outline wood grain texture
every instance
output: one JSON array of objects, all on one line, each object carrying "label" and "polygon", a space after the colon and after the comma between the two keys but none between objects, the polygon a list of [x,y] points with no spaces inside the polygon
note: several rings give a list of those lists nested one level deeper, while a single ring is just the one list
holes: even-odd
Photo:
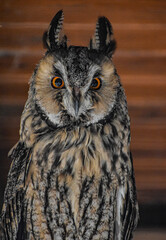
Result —
[{"label": "wood grain texture", "polygon": [[[0,200],[2,204],[2,196],[6,182],[6,177],[10,162],[7,158],[7,152],[18,139],[19,123],[22,110],[27,97],[28,86],[28,82],[34,68],[44,53],[41,37],[53,16],[59,9],[63,9],[65,14],[65,23],[64,28],[70,40],[69,44],[83,45],[88,44],[89,38],[94,34],[95,23],[98,16],[104,15],[109,18],[112,23],[118,47],[114,57],[114,61],[126,91],[131,119],[132,148],[134,159],[135,173],[138,192],[138,198],[141,204],[158,204],[166,202],[166,127],[166,45],[166,2],[161,0],[138,0],[134,1],[126,0],[113,1],[103,0],[104,1],[95,0],[91,1],[57,0],[56,3],[52,0],[22,1],[17,0],[13,1],[6,0],[1,4],[0,11],[0,162],[1,160],[0,175]],[[147,237],[142,233],[138,233],[135,239],[154,239]]]},{"label": "wood grain texture", "polygon": [[158,229],[154,230],[148,229],[140,229],[140,230],[135,232],[134,236],[134,240],[141,240],[139,239],[148,240],[157,240],[155,239],[161,240],[165,240],[166,233],[165,230],[161,229],[162,230]]}]

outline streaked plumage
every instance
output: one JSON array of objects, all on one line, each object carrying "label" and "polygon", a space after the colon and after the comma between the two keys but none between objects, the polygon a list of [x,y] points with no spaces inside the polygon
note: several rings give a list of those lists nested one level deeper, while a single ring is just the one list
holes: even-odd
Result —
[{"label": "streaked plumage", "polygon": [[44,41],[47,48],[47,52],[35,70],[30,81],[29,95],[21,118],[20,139],[9,154],[12,159],[12,164],[9,172],[1,218],[0,233],[0,239],[21,240],[25,239],[86,240],[121,240],[132,239],[132,234],[137,224],[138,218],[138,210],[134,176],[130,146],[130,122],[125,94],[118,75],[112,61],[112,57],[116,44],[113,38],[112,28],[108,20],[104,17],[99,18],[96,27],[96,32],[88,47],[67,46],[67,37],[62,34],[63,12],[59,11],[53,19],[48,30],[44,35]]}]

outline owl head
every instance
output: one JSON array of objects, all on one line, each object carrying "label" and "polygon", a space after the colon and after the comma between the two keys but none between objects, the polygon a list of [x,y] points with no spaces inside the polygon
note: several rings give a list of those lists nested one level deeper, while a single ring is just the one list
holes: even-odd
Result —
[{"label": "owl head", "polygon": [[47,32],[44,35],[43,40],[47,50],[46,54],[40,62],[33,76],[31,83],[31,92],[33,96],[33,101],[36,110],[50,125],[57,127],[80,125],[89,125],[100,121],[108,116],[113,110],[116,103],[117,94],[120,84],[118,76],[112,61],[112,56],[116,47],[116,43],[113,37],[112,27],[107,18],[103,17],[98,18],[98,19],[94,36],[90,41],[89,46],[85,47],[77,46],[68,46],[67,42],[67,38],[62,31],[64,18],[63,11],[59,11],[52,20]]}]

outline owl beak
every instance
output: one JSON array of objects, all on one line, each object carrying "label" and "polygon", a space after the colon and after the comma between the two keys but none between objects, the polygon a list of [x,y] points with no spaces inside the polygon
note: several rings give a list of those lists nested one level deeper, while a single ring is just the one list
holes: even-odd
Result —
[{"label": "owl beak", "polygon": [[81,97],[80,93],[80,89],[79,88],[75,86],[73,89],[73,100],[75,112],[75,115],[78,116],[79,109],[80,105],[80,95]]}]

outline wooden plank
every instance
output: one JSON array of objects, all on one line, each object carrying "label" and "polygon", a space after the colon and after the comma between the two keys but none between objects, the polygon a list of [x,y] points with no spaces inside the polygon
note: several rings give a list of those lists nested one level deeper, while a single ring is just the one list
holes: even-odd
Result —
[{"label": "wooden plank", "polygon": [[[129,111],[131,118],[131,124],[132,138],[134,133],[133,130],[135,127],[136,126],[143,126],[141,125],[149,126],[165,126],[166,118],[166,114],[165,107],[159,106],[161,107],[151,106],[150,108],[146,106],[142,107],[138,106],[132,106],[132,108],[129,104]],[[20,105],[19,106],[17,102],[15,105],[13,101],[6,105],[0,104],[0,108],[1,116],[0,120],[1,124],[2,124],[6,123],[8,119],[11,119],[12,121],[16,121],[19,123],[22,111],[23,111],[24,103],[23,103]],[[14,127],[16,125],[11,125],[12,128],[12,126]]]},{"label": "wooden plank", "polygon": [[28,49],[29,52],[34,50],[35,49],[39,49],[39,50],[43,48],[42,41],[43,31],[44,33],[45,29],[25,28],[24,27],[19,29],[15,28],[4,28],[2,25],[2,27],[0,30],[0,45],[2,49],[11,49],[9,50],[15,49],[19,49],[23,48]]},{"label": "wooden plank", "polygon": [[[161,50],[165,49],[166,35],[166,27],[157,29],[158,28],[142,28],[144,29],[138,28],[132,28],[126,24],[125,26],[123,23],[121,27],[120,23],[117,27],[113,25],[115,35],[115,39],[117,40],[119,50],[131,51],[132,50],[144,50],[146,55],[146,51],[150,51],[149,54],[154,50]],[[23,48],[27,49],[28,51],[39,50],[43,50],[42,40],[43,32],[49,27],[45,23],[39,28],[33,27],[32,23],[28,23],[27,27],[23,25],[20,27],[12,26],[5,27],[5,24],[2,25],[2,28],[0,28],[0,44],[1,48],[6,49],[15,50]],[[67,36],[69,40],[68,45],[82,45],[88,46],[90,38],[93,36],[95,28],[92,28],[95,26],[89,24],[85,25],[78,24],[74,25],[73,24],[64,25],[64,31]]]},{"label": "wooden plank", "polygon": [[166,23],[166,16],[165,12],[166,6],[166,2],[161,0],[155,1],[154,0],[148,1],[145,0],[141,1],[137,0],[133,1],[127,0],[126,1],[120,0],[119,1],[113,0],[111,1],[105,0],[101,2],[100,0],[94,0],[90,3],[88,0],[82,1],[80,0],[76,2],[73,0],[68,1],[60,0],[55,1],[51,0],[47,1],[46,0],[42,0],[42,2],[38,0],[34,1],[31,0],[22,2],[17,0],[13,1],[6,0],[3,5],[2,3],[0,17],[1,15],[1,21],[5,22],[9,22],[14,20],[15,22],[40,21],[38,22],[48,21],[48,23],[58,10],[63,9],[65,13],[65,20],[68,22],[94,22],[99,15],[104,15],[111,18],[113,22],[133,23],[137,22],[144,23],[160,23],[162,18],[162,23]]},{"label": "wooden plank", "polygon": [[135,156],[134,159],[134,165],[138,172],[139,171],[148,169],[148,171],[166,171],[166,162],[164,157],[162,157],[158,156],[158,158],[155,156],[151,156],[150,158],[145,156],[144,158],[140,158],[137,156]]},{"label": "wooden plank", "polygon": [[[147,159],[150,163],[150,159],[160,159],[158,165],[162,160],[161,164],[164,164],[162,159],[165,159],[166,153],[166,130],[164,126],[158,127],[158,125],[154,126],[149,126],[149,127],[142,125],[143,126],[136,124],[133,129],[132,127],[131,130],[131,134],[132,138],[131,143],[131,149],[133,153],[133,158],[137,160],[135,161],[137,162],[141,161],[139,159]],[[15,117],[11,116],[2,117],[0,121],[1,127],[0,131],[0,135],[1,147],[7,147],[9,143],[9,141],[17,141],[18,137],[21,113],[15,113]],[[157,162],[157,160],[153,160],[154,165],[158,163]],[[142,163],[142,161],[140,165],[144,166]],[[151,163],[152,164],[152,168],[153,168],[153,164]],[[11,124],[9,123],[11,122],[13,123]]]},{"label": "wooden plank", "polygon": [[148,228],[150,229],[135,230],[137,231],[134,234],[134,240],[141,240],[139,239],[148,240],[157,240],[155,239],[161,240],[165,240],[166,232],[164,229],[157,229],[151,228],[153,229]]},{"label": "wooden plank", "polygon": [[[151,106],[148,111],[146,106],[142,108],[138,106],[137,106],[130,108],[130,106],[129,105],[129,110],[131,121],[131,125],[133,129],[136,126],[143,126],[141,125],[150,126],[156,126],[154,125],[161,126],[165,126],[166,118],[166,114],[165,107],[162,107],[158,108]],[[8,105],[0,104],[0,109],[1,115],[0,122],[6,122],[7,119],[10,118],[12,119],[17,118],[17,121],[20,119],[18,118],[21,114],[24,106],[23,103],[21,105],[15,104],[13,102]]]},{"label": "wooden plank", "polygon": [[140,170],[140,171],[135,168],[135,175],[137,184],[137,188],[139,189],[150,190],[150,189],[157,190],[166,190],[166,183],[165,170],[161,171],[163,170],[158,171],[154,170],[154,171],[146,169],[144,170]]},{"label": "wooden plank", "polygon": [[[120,75],[123,80],[123,84],[125,88],[128,101],[129,104],[136,104],[140,105],[140,104],[149,106],[151,105],[160,106],[161,104],[166,107],[166,83],[164,79],[164,76],[132,76]],[[28,84],[27,84],[29,80],[31,75],[29,74],[1,74],[0,77],[1,81],[0,82],[0,100],[5,104],[10,101],[13,101],[13,97],[14,97],[18,100],[18,104],[26,100],[26,98],[28,90]],[[15,86],[15,90],[14,91],[13,86]],[[133,81],[134,78],[134,83]],[[150,84],[147,83],[149,82]]]},{"label": "wooden plank", "polygon": [[[134,84],[136,78],[141,75],[146,75],[148,82],[151,81],[151,76],[153,82],[153,76],[158,75],[165,79],[166,71],[166,57],[159,55],[160,56],[149,57],[151,56],[138,55],[134,52],[130,51],[124,55],[123,56],[122,51],[118,50],[114,54],[113,62],[114,62],[119,75],[121,76],[122,81],[124,80],[121,75],[132,75],[133,79],[129,78]],[[0,72],[4,74],[5,73],[32,73],[36,65],[42,57],[45,51],[31,51],[29,52],[25,50],[23,52],[19,48],[18,51],[13,51],[7,50],[0,50],[0,65],[1,67]],[[156,81],[158,82],[159,77]],[[142,83],[145,80],[143,79]]]},{"label": "wooden plank", "polygon": [[[150,123],[159,125],[164,122],[166,121],[166,115],[165,106],[161,105],[160,107],[151,105],[151,106],[144,105],[143,107],[140,105],[134,105],[129,103],[129,111],[131,118],[131,124],[141,124],[149,124],[150,121]],[[22,111],[24,106],[24,103],[19,104],[15,104],[12,100],[9,105],[5,105],[0,102],[0,112],[4,114],[0,116],[12,117],[16,115],[16,113],[21,114]]]},{"label": "wooden plank", "polygon": [[[24,73],[28,74],[32,74],[32,73],[42,57],[43,57],[44,53],[39,53],[35,51],[35,54],[33,51],[28,53],[21,53],[21,51],[11,51],[10,53],[9,49],[6,53],[6,51],[0,51],[0,64],[1,68],[0,70],[1,74],[12,73],[17,74]],[[1,76],[0,80],[0,82],[2,78]]]},{"label": "wooden plank", "polygon": [[[121,74],[121,81],[125,89],[127,86],[127,88],[135,86],[145,88],[149,86],[156,88],[157,87],[161,88],[165,87],[166,84],[165,79],[165,75],[135,75],[131,74],[125,75],[127,74]],[[19,72],[14,73],[10,72],[0,73],[0,80],[1,78],[0,84],[3,86],[10,84],[12,80],[13,85],[14,84],[27,84],[30,77],[31,77],[32,73],[28,71],[28,72],[23,73]]]},{"label": "wooden plank", "polygon": [[[158,76],[158,78],[156,77],[156,82],[159,82],[160,76],[162,76],[162,79],[165,79],[166,71],[166,57],[161,56],[160,54],[157,56],[146,56],[146,52],[144,56],[140,56],[136,54],[132,56],[132,52],[129,51],[128,54],[131,56],[126,56],[127,54],[123,56],[120,54],[123,53],[117,50],[117,51],[114,56],[113,61],[115,64],[117,70],[122,80],[126,81],[133,81],[133,85],[140,77],[140,82],[145,84],[148,80],[148,83],[154,79],[154,75],[159,75]],[[141,79],[142,75],[146,77],[146,81],[145,82],[145,78]],[[126,75],[125,80],[124,79],[123,75]],[[129,79],[128,75],[132,75]]]},{"label": "wooden plank", "polygon": [[[147,205],[151,204],[161,206],[162,204],[165,205],[166,199],[166,190],[164,189],[165,190],[160,189],[156,190],[157,189],[153,189],[153,184],[150,189],[143,189],[145,188],[141,189],[140,187],[137,183],[137,177],[136,175],[136,180],[137,196],[139,204],[146,205],[147,203]],[[145,180],[146,182],[146,179]]]},{"label": "wooden plank", "polygon": [[[161,158],[166,152],[166,128],[165,124],[151,124],[150,122],[146,124],[138,124],[138,123],[131,127],[132,145],[132,149],[134,153],[134,159],[135,157],[138,159],[141,157],[137,157],[137,155],[148,159],[152,158],[154,154],[154,151],[156,151],[155,158],[158,154],[158,158]],[[9,140],[12,139],[16,139],[17,133],[18,133],[21,114],[22,113],[14,113],[16,114],[11,116],[6,115],[2,116],[0,120],[1,129],[0,130],[0,141],[2,141],[2,145],[5,146],[7,145]],[[13,124],[9,124],[9,118],[11,123]],[[146,154],[148,150],[149,154]],[[139,150],[141,152],[138,154]]]},{"label": "wooden plank", "polygon": [[[163,202],[166,201],[166,188],[165,167],[162,171],[162,169],[158,170],[158,169],[155,170],[151,169],[151,162],[149,162],[149,165],[144,169],[138,169],[136,163],[135,159],[134,158],[134,163],[135,173],[136,183],[138,194],[139,202],[142,203],[148,202],[150,201],[156,203],[159,201]],[[7,153],[16,142],[17,141],[12,141],[14,142],[10,142],[10,146],[8,147],[6,151],[5,152],[2,148],[0,149],[3,159],[2,157],[1,163],[3,167],[3,168],[8,169],[11,162],[11,160],[7,158]],[[8,171],[6,169],[6,175]]]},{"label": "wooden plank", "polygon": [[[136,122],[140,122],[144,123],[151,122],[155,121],[157,125],[158,124],[161,124],[161,122],[163,123],[166,119],[166,115],[165,106],[161,104],[161,106],[157,106],[151,105],[152,106],[144,105],[142,108],[142,106],[138,104],[139,105],[134,105],[130,103],[128,105],[130,116],[131,114],[131,119],[132,119]],[[131,124],[133,124],[132,121]]]},{"label": "wooden plank", "polygon": [[[157,197],[155,196],[157,192],[161,195],[161,201],[162,201],[166,200],[166,191],[165,193],[166,187],[166,183],[165,172],[166,166],[165,162],[162,169],[162,166],[159,167],[151,164],[151,160],[149,159],[139,159],[139,161],[144,162],[142,161],[146,160],[146,166],[144,165],[140,167],[138,167],[138,159],[135,158],[134,161],[135,176],[136,180],[136,184],[139,195],[139,201],[144,202],[152,198],[154,202],[157,202]],[[9,158],[7,161],[7,155],[12,146],[18,141],[18,135],[16,140],[10,140],[8,147],[0,148],[0,150],[2,158],[1,163],[3,167],[4,168],[8,169],[11,162]],[[157,161],[164,162],[164,160],[159,158]],[[155,195],[154,199],[151,197]]]}]

